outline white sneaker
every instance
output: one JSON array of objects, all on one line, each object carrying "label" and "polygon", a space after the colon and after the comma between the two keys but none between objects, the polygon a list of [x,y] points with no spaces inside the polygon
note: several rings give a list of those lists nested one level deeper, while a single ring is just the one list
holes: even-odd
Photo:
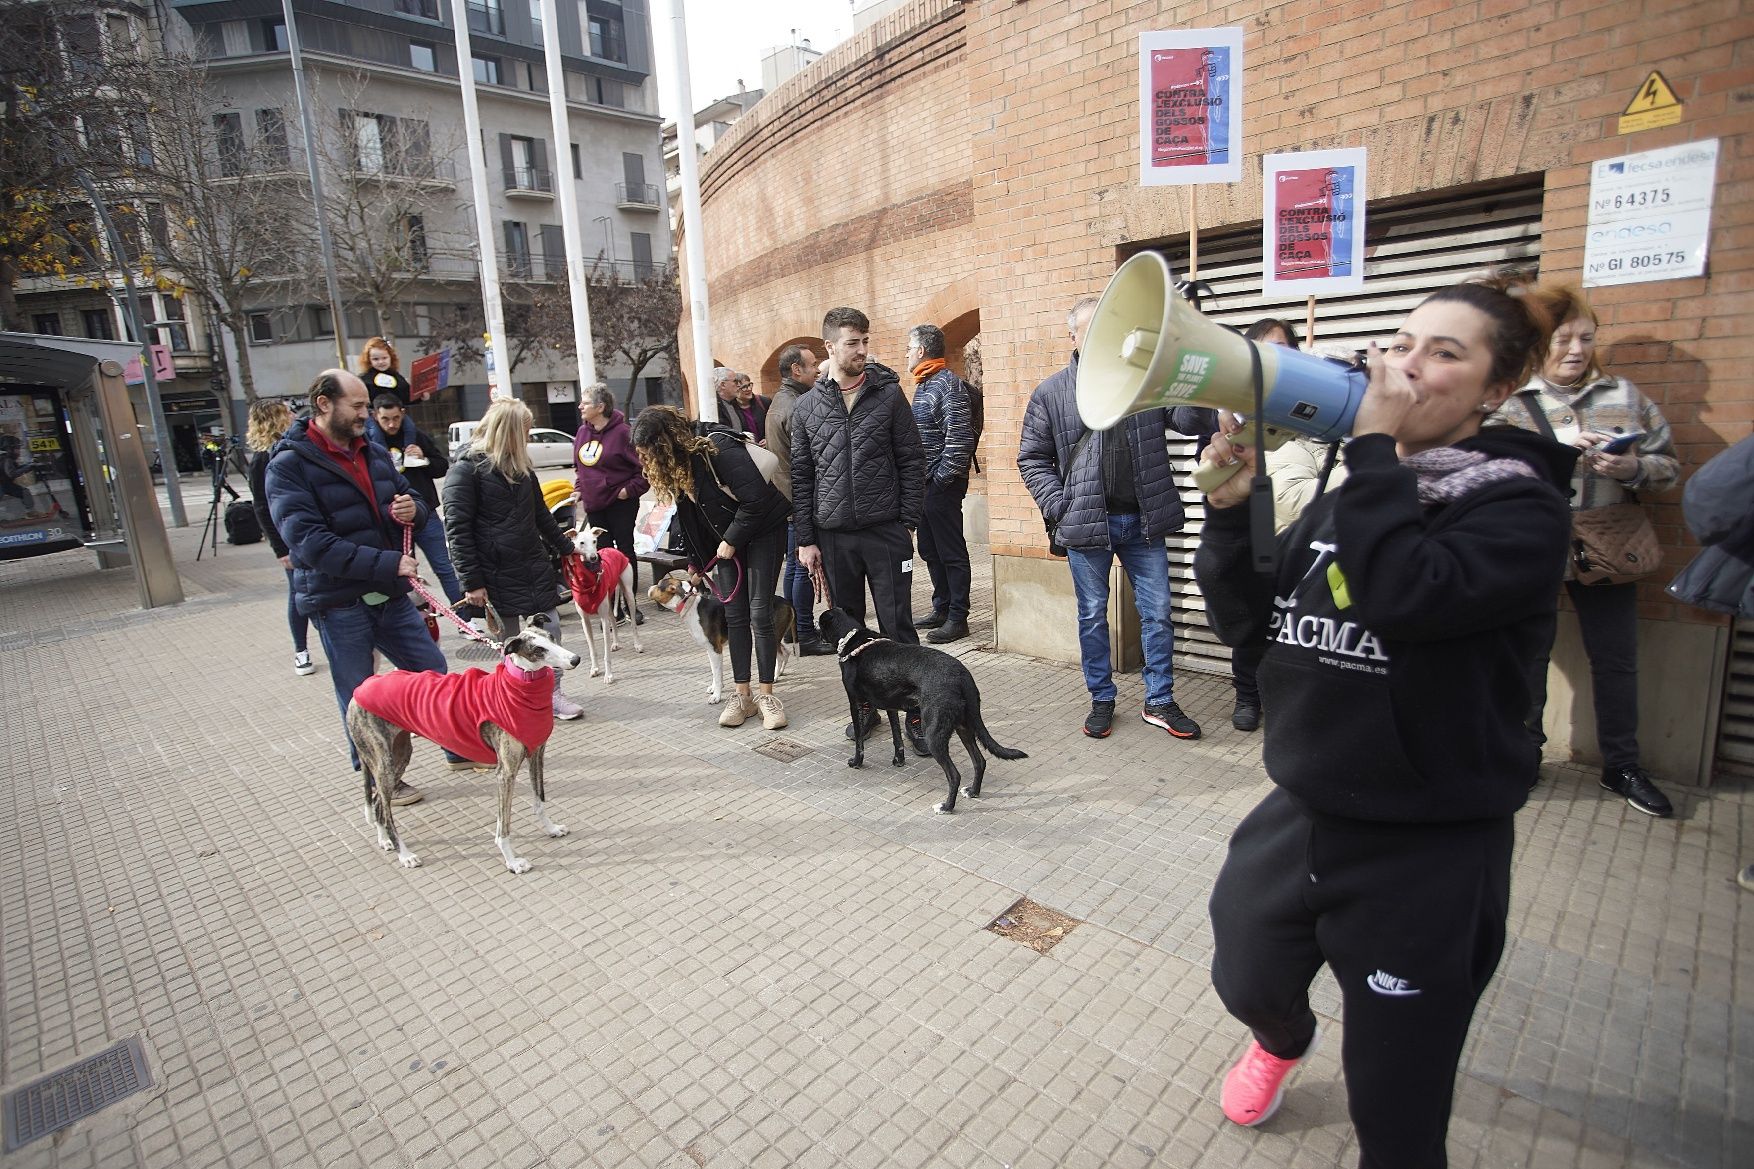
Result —
[{"label": "white sneaker", "polygon": [[299,651],[294,654],[293,668],[296,675],[305,676],[313,674],[316,668],[308,651]]},{"label": "white sneaker", "polygon": [[761,714],[764,730],[773,731],[784,728],[789,724],[781,702],[777,695],[762,692],[754,695],[754,701]]},{"label": "white sneaker", "polygon": [[755,702],[750,696],[734,692],[727,700],[717,721],[721,727],[732,728],[740,726],[749,718],[759,713]]}]

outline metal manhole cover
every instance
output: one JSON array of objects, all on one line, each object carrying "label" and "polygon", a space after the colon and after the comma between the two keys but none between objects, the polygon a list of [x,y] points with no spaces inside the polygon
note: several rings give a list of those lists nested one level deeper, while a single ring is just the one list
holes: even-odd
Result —
[{"label": "metal manhole cover", "polygon": [[755,752],[782,762],[790,763],[812,752],[813,748],[797,741],[777,736],[753,748]]},{"label": "metal manhole cover", "polygon": [[1045,954],[1081,922],[1063,913],[1038,904],[1026,898],[1021,898],[987,927],[989,931],[1027,946],[1039,953]]},{"label": "metal manhole cover", "polygon": [[153,1084],[141,1040],[133,1036],[97,1054],[8,1093],[4,1098],[5,1152],[10,1153],[28,1143],[69,1125]]}]

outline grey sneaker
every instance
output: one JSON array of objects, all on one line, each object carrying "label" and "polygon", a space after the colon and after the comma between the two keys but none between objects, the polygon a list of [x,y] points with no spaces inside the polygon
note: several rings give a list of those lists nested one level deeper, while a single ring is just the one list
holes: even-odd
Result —
[{"label": "grey sneaker", "polygon": [[788,721],[783,706],[778,696],[770,693],[757,693],[754,697],[754,701],[761,714],[764,729],[770,731],[778,730],[787,727]]},{"label": "grey sneaker", "polygon": [[584,709],[560,691],[556,689],[552,695],[551,707],[555,718],[568,721],[581,719],[584,714]]},{"label": "grey sneaker", "polygon": [[726,701],[718,720],[719,727],[732,728],[740,726],[749,718],[759,713],[756,703],[749,695],[733,692]]},{"label": "grey sneaker", "polygon": [[390,801],[391,805],[399,807],[417,804],[423,800],[423,794],[417,789],[403,781],[398,780],[391,794]]}]

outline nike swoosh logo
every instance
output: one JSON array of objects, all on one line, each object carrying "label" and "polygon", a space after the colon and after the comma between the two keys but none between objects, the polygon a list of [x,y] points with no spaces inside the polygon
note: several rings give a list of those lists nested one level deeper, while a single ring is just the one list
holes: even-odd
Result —
[{"label": "nike swoosh logo", "polygon": [[1419,988],[1413,987],[1404,980],[1379,970],[1367,978],[1367,985],[1377,993],[1393,997],[1405,997],[1418,995],[1422,992]]}]

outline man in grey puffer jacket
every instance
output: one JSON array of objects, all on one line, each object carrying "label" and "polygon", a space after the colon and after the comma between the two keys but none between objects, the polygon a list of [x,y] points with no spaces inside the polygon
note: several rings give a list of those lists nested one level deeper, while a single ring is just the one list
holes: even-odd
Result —
[{"label": "man in grey puffer jacket", "polygon": [[1118,558],[1131,583],[1141,624],[1145,693],[1141,719],[1181,739],[1198,739],[1201,728],[1173,701],[1173,647],[1166,539],[1181,530],[1185,517],[1172,477],[1165,433],[1171,420],[1160,407],[1133,414],[1108,431],[1087,432],[1079,419],[1075,399],[1079,353],[1099,299],[1087,296],[1074,305],[1067,319],[1074,350],[1070,364],[1039,385],[1030,398],[1023,422],[1018,464],[1023,479],[1059,544],[1065,546],[1077,598],[1081,662],[1093,703],[1083,733],[1099,739],[1110,734],[1117,692],[1112,675],[1107,615],[1109,565]]},{"label": "man in grey puffer jacket", "polygon": [[924,457],[914,417],[893,370],[868,360],[869,322],[863,313],[851,308],[834,308],[825,316],[823,330],[829,353],[829,371],[796,402],[791,418],[791,482],[799,560],[809,572],[823,566],[833,601],[863,621],[866,609],[865,590],[869,583],[880,631],[894,640],[915,645],[920,641],[911,618],[913,531],[920,521],[924,489]]}]

